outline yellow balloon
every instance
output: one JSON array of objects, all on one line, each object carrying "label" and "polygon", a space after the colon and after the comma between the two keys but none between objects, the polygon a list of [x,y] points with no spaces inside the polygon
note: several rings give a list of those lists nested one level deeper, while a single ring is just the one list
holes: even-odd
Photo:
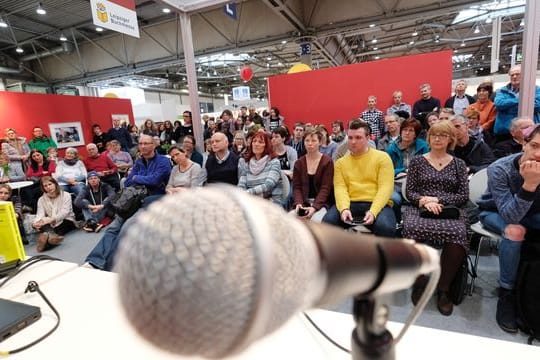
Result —
[{"label": "yellow balloon", "polygon": [[298,63],[293,66],[288,70],[288,74],[292,74],[295,73],[308,71],[312,70],[310,66],[307,65],[302,63]]}]

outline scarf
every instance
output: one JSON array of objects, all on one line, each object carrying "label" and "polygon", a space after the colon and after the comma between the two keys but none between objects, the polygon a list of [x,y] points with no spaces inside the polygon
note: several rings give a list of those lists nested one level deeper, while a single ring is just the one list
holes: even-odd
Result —
[{"label": "scarf", "polygon": [[78,159],[65,159],[63,160],[65,164],[69,166],[73,166],[77,163]]},{"label": "scarf", "polygon": [[268,155],[266,155],[257,161],[255,157],[251,158],[249,162],[249,168],[250,172],[254,175],[259,175],[264,169],[266,165],[270,159]]}]

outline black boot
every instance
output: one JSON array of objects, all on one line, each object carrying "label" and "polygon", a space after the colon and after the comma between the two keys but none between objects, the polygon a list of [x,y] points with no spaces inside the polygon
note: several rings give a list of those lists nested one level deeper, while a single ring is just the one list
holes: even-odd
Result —
[{"label": "black boot", "polygon": [[506,332],[513,333],[518,333],[518,328],[516,320],[516,308],[515,297],[512,290],[505,289],[503,288],[499,288],[499,298],[497,304],[496,320],[501,329]]}]

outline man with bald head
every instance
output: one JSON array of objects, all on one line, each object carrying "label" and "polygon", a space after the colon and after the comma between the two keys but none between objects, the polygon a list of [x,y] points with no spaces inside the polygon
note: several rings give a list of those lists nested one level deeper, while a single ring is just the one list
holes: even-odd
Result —
[{"label": "man with bald head", "polygon": [[149,195],[161,195],[165,194],[165,190],[171,171],[171,163],[167,157],[159,154],[155,151],[156,145],[153,140],[152,136],[144,134],[139,136],[138,146],[140,157],[135,162],[132,169],[129,173],[124,186],[144,186],[148,189]]},{"label": "man with bald head", "polygon": [[120,188],[120,182],[118,174],[118,169],[115,163],[105,154],[100,154],[98,151],[97,145],[93,143],[89,143],[86,147],[88,156],[83,162],[88,172],[95,171],[98,175],[101,181],[111,185],[117,192]]},{"label": "man with bald head", "polygon": [[229,150],[229,142],[227,136],[223,133],[217,132],[212,135],[211,139],[212,153],[209,155],[205,165],[207,174],[207,183],[215,183],[219,182],[228,183],[234,185],[238,185],[238,163],[239,159],[237,155]]}]

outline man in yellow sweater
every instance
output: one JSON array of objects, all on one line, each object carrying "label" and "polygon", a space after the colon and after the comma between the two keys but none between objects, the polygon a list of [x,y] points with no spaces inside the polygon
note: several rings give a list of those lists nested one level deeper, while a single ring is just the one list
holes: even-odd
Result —
[{"label": "man in yellow sweater", "polygon": [[348,134],[348,145],[350,153],[339,159],[335,164],[334,177],[334,188],[336,203],[323,218],[323,222],[347,228],[352,222],[361,223],[372,231],[375,235],[393,237],[396,230],[396,221],[392,206],[391,196],[394,188],[394,170],[392,161],[387,153],[374,149],[368,145],[370,129],[368,124],[360,120],[356,120],[350,123]]}]

